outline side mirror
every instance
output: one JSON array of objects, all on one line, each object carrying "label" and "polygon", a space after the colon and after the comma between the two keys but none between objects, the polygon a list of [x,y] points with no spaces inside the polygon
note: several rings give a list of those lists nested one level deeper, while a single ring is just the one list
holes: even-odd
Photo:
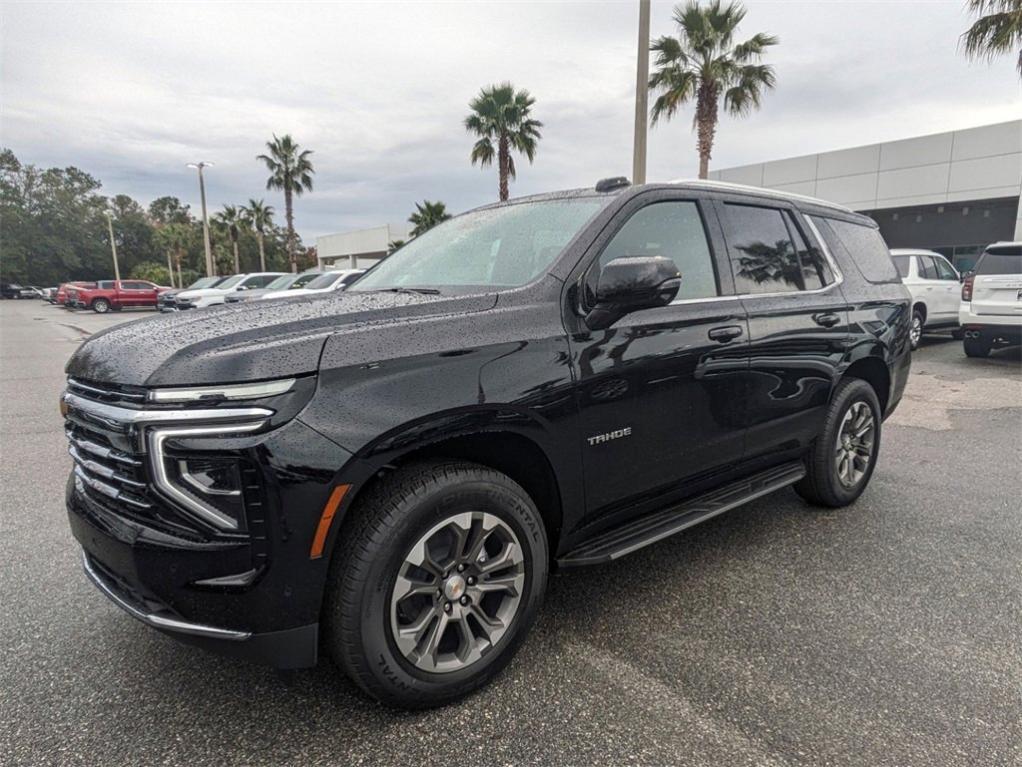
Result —
[{"label": "side mirror", "polygon": [[586,325],[592,330],[601,330],[609,327],[626,314],[643,309],[665,306],[675,298],[681,285],[681,274],[672,260],[661,256],[618,257],[604,266],[601,272],[596,291],[596,305],[585,317]]}]

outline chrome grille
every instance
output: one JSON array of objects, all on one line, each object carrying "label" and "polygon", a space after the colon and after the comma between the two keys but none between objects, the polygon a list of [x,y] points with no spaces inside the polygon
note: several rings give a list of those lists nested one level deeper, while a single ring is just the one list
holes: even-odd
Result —
[{"label": "chrome grille", "polygon": [[65,430],[69,442],[68,451],[75,463],[74,474],[84,487],[96,494],[103,495],[102,502],[117,501],[133,510],[149,510],[152,505],[146,494],[147,483],[142,459],[101,443],[103,436],[97,433],[91,434],[78,423]]},{"label": "chrome grille", "polygon": [[67,383],[69,391],[80,396],[96,401],[107,403],[136,404],[144,404],[146,397],[146,390],[139,387],[116,386],[109,384],[84,381],[69,377]]}]

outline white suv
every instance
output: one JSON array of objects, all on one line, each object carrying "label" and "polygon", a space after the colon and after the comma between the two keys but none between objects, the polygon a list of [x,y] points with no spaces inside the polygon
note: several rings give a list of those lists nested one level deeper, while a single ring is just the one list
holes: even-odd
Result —
[{"label": "white suv", "polygon": [[974,271],[968,274],[963,284],[959,317],[964,334],[964,351],[968,357],[986,357],[995,346],[1022,344],[1022,242],[1000,242],[988,246],[975,264]]},{"label": "white suv", "polygon": [[891,255],[905,286],[910,292],[913,302],[913,313],[910,337],[912,350],[917,348],[924,329],[952,329],[957,331],[959,325],[960,275],[945,257],[935,251],[911,249],[891,249]]},{"label": "white suv", "polygon": [[184,291],[175,295],[175,305],[178,310],[184,310],[224,304],[226,296],[237,291],[251,290],[264,288],[278,277],[282,276],[286,273],[273,272],[269,273],[256,273],[233,275],[214,287]]}]

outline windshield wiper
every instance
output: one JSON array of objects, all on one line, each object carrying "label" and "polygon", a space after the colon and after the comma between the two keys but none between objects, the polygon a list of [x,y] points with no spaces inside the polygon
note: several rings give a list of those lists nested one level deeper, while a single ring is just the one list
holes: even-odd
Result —
[{"label": "windshield wiper", "polygon": [[406,293],[411,294],[419,294],[438,295],[442,292],[438,289],[423,287],[395,287],[391,288],[383,289],[378,292]]}]

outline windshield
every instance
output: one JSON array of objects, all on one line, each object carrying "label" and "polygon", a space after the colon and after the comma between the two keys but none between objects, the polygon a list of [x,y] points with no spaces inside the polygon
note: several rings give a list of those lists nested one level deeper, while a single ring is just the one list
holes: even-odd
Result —
[{"label": "windshield", "polygon": [[296,275],[290,274],[280,276],[270,282],[266,287],[267,290],[280,290],[285,289],[290,286],[292,282],[296,280]]},{"label": "windshield", "polygon": [[298,276],[294,283],[289,286],[289,289],[298,289],[308,287],[318,279],[325,275],[320,272],[310,272],[308,273],[304,273]]},{"label": "windshield", "polygon": [[221,283],[217,285],[217,288],[224,289],[232,288],[244,279],[246,275],[234,275],[226,279]]},{"label": "windshield", "polygon": [[326,273],[318,275],[315,279],[311,280],[305,287],[309,289],[323,289],[332,286],[342,275],[338,272],[334,272],[332,273]]},{"label": "windshield", "polygon": [[519,203],[474,211],[446,221],[412,240],[381,262],[347,290],[352,291],[384,290],[405,287],[428,287],[437,288],[467,286],[496,287],[516,287],[530,282],[547,269],[564,247],[594,214],[606,204],[607,198],[582,197]]},{"label": "windshield", "polygon": [[200,289],[212,287],[218,283],[223,278],[217,277],[205,277],[197,280],[186,288],[188,289]]}]

